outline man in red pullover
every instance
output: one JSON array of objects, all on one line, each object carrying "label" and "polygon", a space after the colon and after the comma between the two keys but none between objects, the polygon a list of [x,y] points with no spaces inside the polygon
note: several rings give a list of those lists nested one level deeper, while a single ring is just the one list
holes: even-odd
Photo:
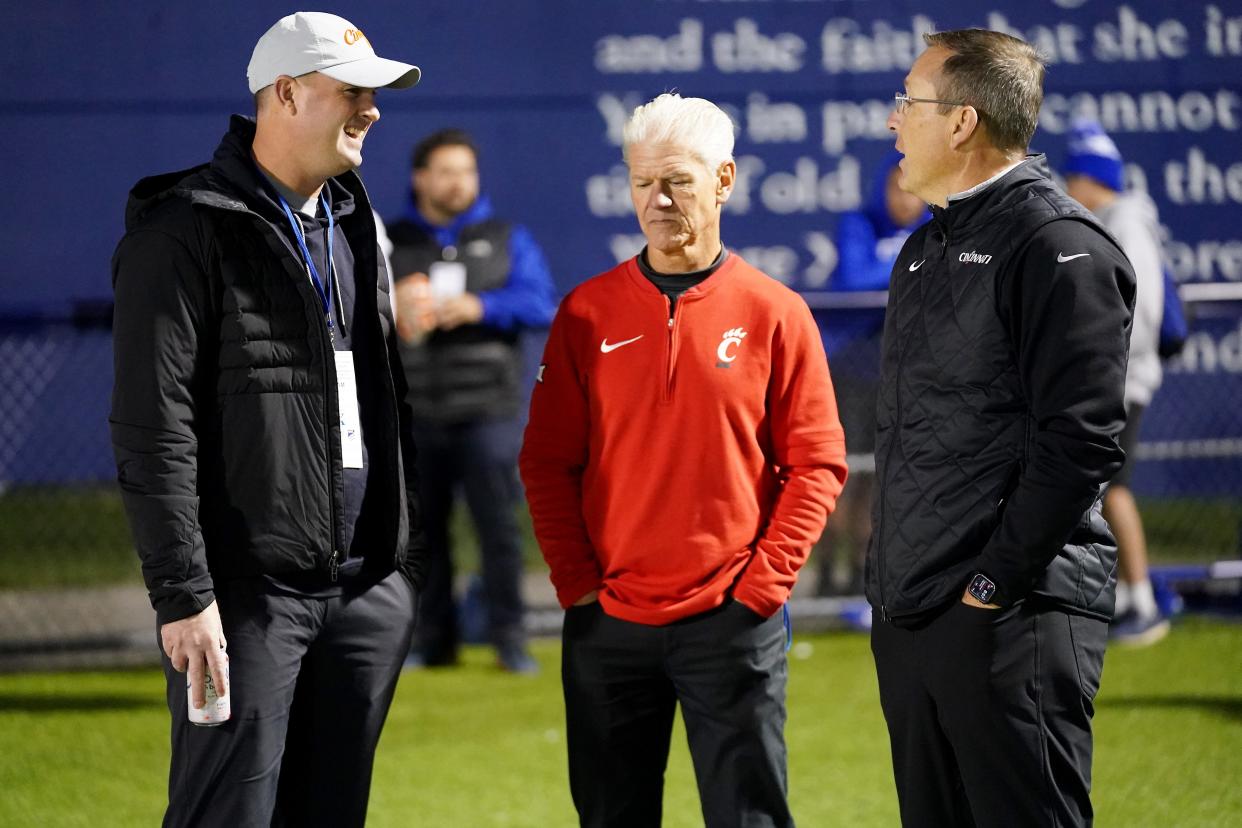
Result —
[{"label": "man in red pullover", "polygon": [[811,314],[799,296],[722,247],[720,213],[734,186],[733,126],[727,115],[707,101],[665,94],[636,109],[624,131],[623,154],[629,168],[632,198],[647,245],[640,255],[582,284],[565,298],[553,323],[533,395],[520,466],[536,533],[565,613],[563,667],[571,790],[582,826],[659,826],[663,779],[675,707],[681,703],[706,826],[793,826],[788,808],[784,737],[786,666],[782,608],[846,478],[845,449],[823,346]]}]

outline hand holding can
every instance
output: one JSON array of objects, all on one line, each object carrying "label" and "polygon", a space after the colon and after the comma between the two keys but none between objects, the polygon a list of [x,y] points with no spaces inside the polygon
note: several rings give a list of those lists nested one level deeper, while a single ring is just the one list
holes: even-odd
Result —
[{"label": "hand holding can", "polygon": [[[213,600],[202,611],[178,620],[165,623],[160,627],[161,645],[173,670],[187,673],[187,686],[188,718],[193,722],[201,724],[218,724],[230,716],[227,644],[217,603]],[[209,690],[213,693],[209,704],[207,694]],[[210,707],[209,713],[202,712]]]},{"label": "hand holding can", "polygon": [[[202,692],[203,702],[202,706],[196,706],[194,670],[187,671],[187,691],[188,719],[192,724],[204,726],[216,726],[228,720],[231,716],[231,700],[229,684],[230,677],[227,654],[221,649],[219,666],[201,672]],[[221,678],[218,682],[213,676],[213,671]]]}]

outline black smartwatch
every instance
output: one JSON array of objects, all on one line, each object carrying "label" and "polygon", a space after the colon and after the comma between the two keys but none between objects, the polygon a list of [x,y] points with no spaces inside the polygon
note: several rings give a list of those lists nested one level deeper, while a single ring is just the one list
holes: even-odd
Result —
[{"label": "black smartwatch", "polygon": [[967,591],[970,595],[983,604],[989,604],[997,590],[997,586],[992,580],[982,573],[977,573],[973,576]]}]

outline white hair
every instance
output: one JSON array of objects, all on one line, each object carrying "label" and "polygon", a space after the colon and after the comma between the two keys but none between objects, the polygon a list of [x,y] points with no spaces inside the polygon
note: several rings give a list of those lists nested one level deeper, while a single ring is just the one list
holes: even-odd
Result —
[{"label": "white hair", "polygon": [[702,161],[713,174],[726,162],[733,160],[734,138],[734,124],[728,115],[715,104],[702,98],[682,98],[678,93],[664,93],[644,105],[637,106],[623,129],[622,155],[628,164],[630,147],[637,144],[667,144],[684,148]]}]

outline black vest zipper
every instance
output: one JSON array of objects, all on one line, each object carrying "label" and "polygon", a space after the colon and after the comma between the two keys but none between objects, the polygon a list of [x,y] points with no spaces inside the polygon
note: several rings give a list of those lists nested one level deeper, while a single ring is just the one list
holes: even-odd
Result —
[{"label": "black vest zipper", "polygon": [[[884,538],[883,529],[885,521],[886,501],[883,495],[883,481],[881,481],[880,502],[880,519],[877,533],[879,540],[877,544],[877,552],[879,567],[879,589],[881,605],[881,617],[886,622],[890,622],[892,618],[888,612],[885,596],[886,574],[886,558],[884,550]],[[904,361],[905,341],[904,337],[899,340],[896,372],[897,380],[894,385],[896,397],[896,425],[899,430],[902,422],[901,368]],[[946,228],[940,228],[942,237],[940,256],[934,267],[944,263],[950,238]],[[892,452],[896,444],[896,439],[890,438],[888,449],[886,453],[886,474],[891,467]],[[918,279],[923,279],[925,274],[920,273]],[[920,288],[920,301],[923,295]]]}]

